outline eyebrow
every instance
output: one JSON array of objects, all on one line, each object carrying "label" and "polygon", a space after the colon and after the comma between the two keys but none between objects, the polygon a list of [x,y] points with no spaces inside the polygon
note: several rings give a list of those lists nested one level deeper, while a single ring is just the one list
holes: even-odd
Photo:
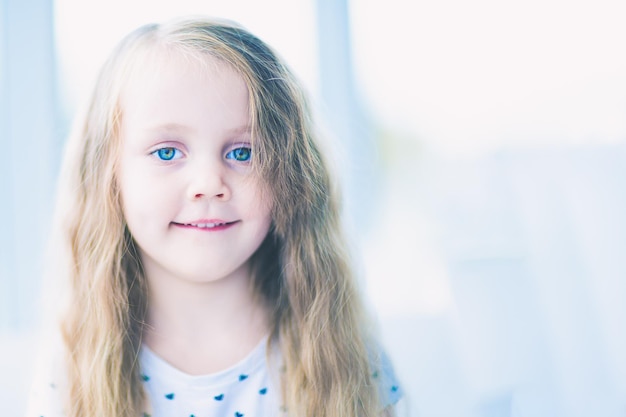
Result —
[{"label": "eyebrow", "polygon": [[166,124],[149,127],[147,130],[154,132],[188,132],[194,130],[187,126],[176,123],[166,123]]},{"label": "eyebrow", "polygon": [[235,128],[231,129],[228,132],[232,134],[236,134],[251,133],[252,131],[252,127],[248,124]]},{"label": "eyebrow", "polygon": [[[184,132],[190,132],[194,130],[194,129],[188,126],[176,123],[166,123],[166,124],[149,127],[147,130],[154,132],[173,132],[177,133]],[[251,133],[252,129],[251,125],[248,124],[237,127],[228,130],[228,133],[232,134],[236,134]]]}]

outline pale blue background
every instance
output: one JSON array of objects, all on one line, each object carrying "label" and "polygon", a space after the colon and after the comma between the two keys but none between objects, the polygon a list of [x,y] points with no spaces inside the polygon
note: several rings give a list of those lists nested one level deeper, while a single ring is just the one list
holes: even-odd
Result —
[{"label": "pale blue background", "polygon": [[380,321],[381,332],[407,396],[400,415],[431,417],[614,417],[626,415],[626,59],[626,4],[616,0],[532,0],[515,5],[492,0],[344,1],[321,0],[213,1],[149,1],[0,0],[0,145],[5,159],[0,163],[0,365],[0,407],[3,416],[21,415],[24,408],[46,293],[42,290],[43,258],[63,142],[76,111],[87,96],[96,70],[117,39],[139,24],[187,13],[220,15],[238,20],[278,49],[312,93],[346,190],[346,214],[366,294]]}]

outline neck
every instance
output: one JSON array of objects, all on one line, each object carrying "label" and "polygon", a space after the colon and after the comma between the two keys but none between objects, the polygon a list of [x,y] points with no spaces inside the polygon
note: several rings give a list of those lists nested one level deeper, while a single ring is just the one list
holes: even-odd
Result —
[{"label": "neck", "polygon": [[149,299],[146,331],[144,333],[144,343],[165,360],[185,372],[193,374],[211,373],[227,368],[245,357],[268,332],[268,309],[259,298],[254,296],[250,283],[250,274],[246,266],[225,278],[210,282],[197,282],[181,279],[152,271],[146,271],[149,287]]}]

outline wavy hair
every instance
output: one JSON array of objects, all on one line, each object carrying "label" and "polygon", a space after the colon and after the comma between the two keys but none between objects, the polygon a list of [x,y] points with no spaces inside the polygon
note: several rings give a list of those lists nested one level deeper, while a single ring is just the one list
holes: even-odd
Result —
[{"label": "wavy hair", "polygon": [[70,138],[67,175],[69,184],[64,224],[70,256],[69,281],[71,292],[69,308],[63,322],[64,339],[68,349],[69,416],[137,417],[146,398],[139,373],[138,356],[146,310],[146,284],[136,246],[125,224],[116,176],[119,144],[119,128],[122,112],[119,103],[125,80],[146,54],[159,50],[175,50],[202,61],[207,55],[228,64],[242,76],[248,88],[254,152],[252,164],[269,188],[273,201],[271,231],[251,260],[255,292],[272,306],[272,340],[278,341],[284,364],[281,383],[283,399],[288,415],[326,417],[370,417],[381,412],[373,380],[369,330],[351,269],[340,226],[338,196],[320,148],[303,90],[285,64],[266,44],[236,24],[219,20],[193,18],[139,28],[124,39],[103,66],[85,115],[78,129]]}]

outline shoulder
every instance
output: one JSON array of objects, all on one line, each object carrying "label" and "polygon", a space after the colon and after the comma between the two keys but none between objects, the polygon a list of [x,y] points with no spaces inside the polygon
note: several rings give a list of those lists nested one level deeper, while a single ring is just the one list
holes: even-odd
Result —
[{"label": "shoulder", "polygon": [[396,404],[403,395],[403,391],[397,377],[391,360],[384,348],[377,344],[370,348],[370,357],[372,373],[372,378],[377,387],[381,405],[383,409],[387,409]]},{"label": "shoulder", "polygon": [[30,390],[27,408],[26,417],[65,417],[64,404],[66,382],[65,355],[63,345],[59,335],[43,337],[41,345],[46,347],[39,350],[35,365],[35,371]]}]

